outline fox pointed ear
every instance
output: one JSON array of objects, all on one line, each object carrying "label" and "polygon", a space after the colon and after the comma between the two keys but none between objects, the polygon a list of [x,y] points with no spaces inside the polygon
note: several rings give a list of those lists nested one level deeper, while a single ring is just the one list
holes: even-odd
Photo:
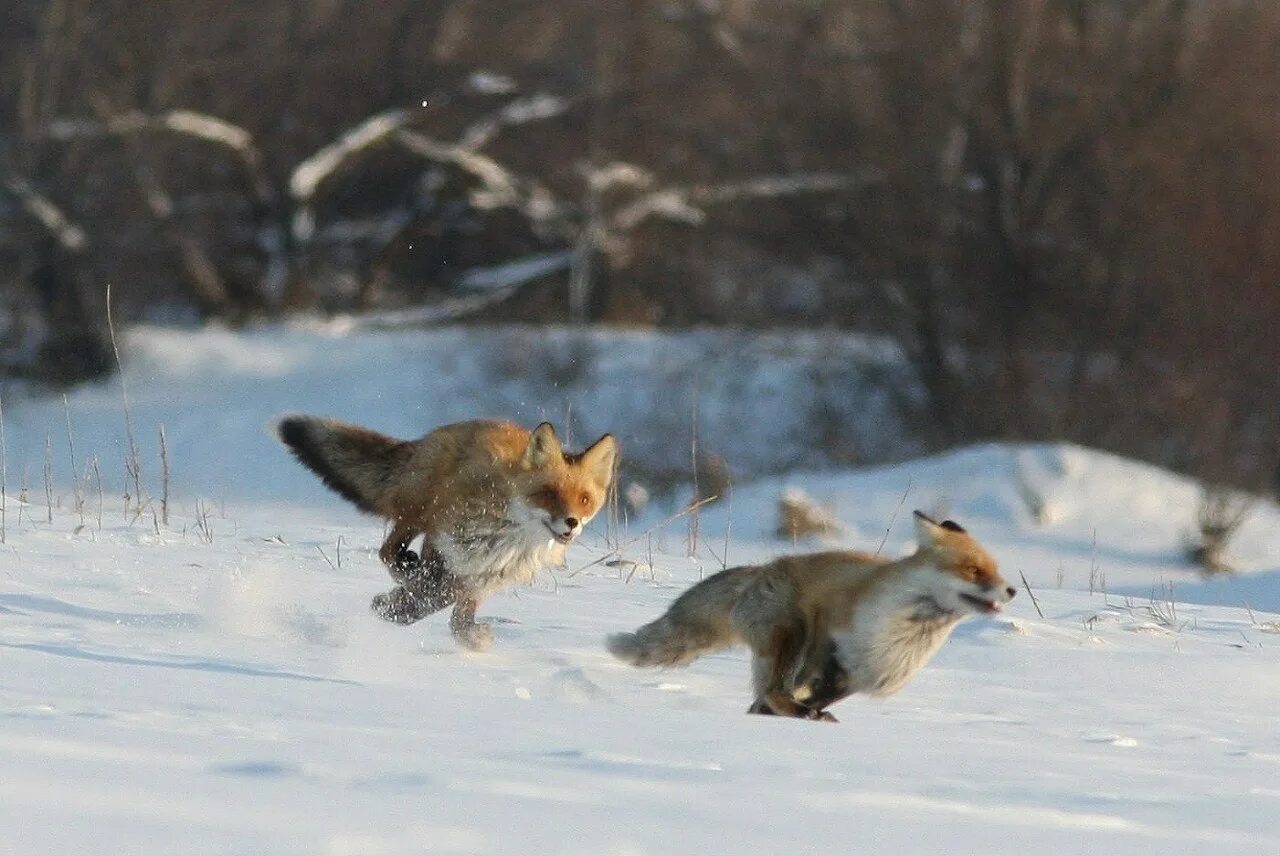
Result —
[{"label": "fox pointed ear", "polygon": [[966,533],[965,529],[952,520],[945,520],[940,523],[921,511],[917,510],[913,512],[915,519],[918,540],[921,545],[936,543],[942,539],[949,533]]},{"label": "fox pointed ear", "polygon": [[606,487],[612,482],[615,464],[617,459],[618,445],[614,437],[610,434],[605,434],[582,453],[581,464],[596,482]]},{"label": "fox pointed ear", "polygon": [[527,467],[534,468],[543,467],[550,463],[563,460],[563,451],[553,426],[547,422],[543,422],[532,432],[523,457],[523,462]]},{"label": "fox pointed ear", "polygon": [[918,543],[922,546],[935,543],[939,540],[944,531],[943,526],[920,510],[913,511],[915,522]]}]

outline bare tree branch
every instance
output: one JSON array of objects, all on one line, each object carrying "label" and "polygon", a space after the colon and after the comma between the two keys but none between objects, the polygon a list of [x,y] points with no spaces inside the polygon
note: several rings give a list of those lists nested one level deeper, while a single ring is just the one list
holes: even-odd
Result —
[{"label": "bare tree branch", "polygon": [[85,231],[78,225],[70,220],[60,208],[45,196],[36,191],[26,179],[15,176],[9,176],[2,185],[15,196],[26,212],[44,228],[66,250],[73,253],[81,253],[87,247],[87,237]]},{"label": "bare tree branch", "polygon": [[458,321],[501,303],[518,293],[524,286],[570,267],[572,252],[562,251],[537,255],[503,264],[468,270],[458,282],[459,288],[473,293],[424,306],[388,312],[371,313],[343,319],[341,323],[360,328],[375,329],[396,329],[426,327]]}]

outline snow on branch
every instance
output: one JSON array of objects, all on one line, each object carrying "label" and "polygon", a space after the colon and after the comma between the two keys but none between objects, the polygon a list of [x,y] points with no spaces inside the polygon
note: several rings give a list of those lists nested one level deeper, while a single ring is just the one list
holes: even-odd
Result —
[{"label": "snow on branch", "polygon": [[396,140],[412,153],[429,160],[453,164],[480,182],[480,189],[473,193],[473,204],[480,208],[496,208],[516,205],[519,198],[517,179],[504,167],[492,158],[478,153],[466,147],[440,142],[417,132],[403,131],[396,134]]},{"label": "snow on branch", "polygon": [[409,111],[396,109],[372,116],[345,132],[333,142],[325,146],[297,165],[291,175],[289,185],[291,194],[296,200],[304,202],[312,198],[320,184],[332,175],[350,158],[385,140],[405,126],[412,116]]},{"label": "snow on branch", "polygon": [[787,175],[763,176],[715,185],[678,186],[659,189],[643,195],[614,213],[613,222],[615,228],[623,232],[632,231],[650,218],[694,225],[701,225],[707,217],[703,207],[754,199],[779,198],[814,193],[827,193],[848,191],[882,180],[882,176],[873,170],[860,173],[800,173]]},{"label": "snow on branch", "polygon": [[307,241],[314,234],[315,223],[311,203],[319,186],[352,158],[374,146],[384,142],[407,125],[413,114],[408,110],[396,109],[373,116],[356,125],[300,163],[292,172],[289,183],[290,193],[298,205],[293,221],[293,233],[299,241]]},{"label": "snow on branch", "polygon": [[220,145],[238,152],[248,161],[255,164],[261,162],[251,133],[246,129],[210,115],[184,110],[174,110],[160,116],[159,121],[167,128],[177,133],[195,137]]},{"label": "snow on branch", "polygon": [[185,110],[173,110],[152,117],[133,110],[102,121],[78,118],[53,119],[45,128],[45,135],[51,139],[61,141],[121,135],[159,129],[166,129],[179,134],[195,137],[238,152],[247,162],[258,164],[261,160],[251,132],[241,127],[211,115]]},{"label": "snow on branch", "polygon": [[497,161],[477,152],[503,129],[557,116],[567,110],[570,102],[562,97],[542,93],[510,101],[495,112],[468,127],[457,143],[443,143],[408,129],[415,113],[402,109],[390,110],[369,118],[350,129],[298,165],[290,177],[290,193],[296,204],[291,231],[300,243],[313,238],[316,228],[313,201],[320,186],[352,159],[370,148],[393,139],[410,151],[427,159],[450,163],[479,180],[480,187],[471,192],[471,203],[480,210],[514,206],[534,220],[549,220],[560,210],[546,189],[533,185],[521,190],[521,182]]},{"label": "snow on branch", "polygon": [[508,76],[485,70],[479,70],[472,73],[468,79],[468,88],[475,92],[490,95],[502,95],[514,93],[518,88],[516,82]]},{"label": "snow on branch", "polygon": [[63,248],[73,253],[77,253],[83,250],[87,244],[87,238],[83,229],[71,221],[58,206],[37,191],[24,179],[17,177],[10,177],[3,184],[19,201],[23,208],[53,236]]},{"label": "snow on branch", "polygon": [[842,192],[855,189],[882,180],[883,176],[878,171],[868,171],[861,173],[804,173],[776,176],[763,176],[712,186],[702,186],[693,188],[690,195],[694,202],[700,204],[712,204],[732,202],[748,199],[774,198],[816,193]]},{"label": "snow on branch", "polygon": [[688,190],[672,188],[648,193],[617,211],[613,217],[613,224],[616,229],[623,232],[630,232],[651,217],[691,225],[700,225],[707,219],[704,211],[690,203]]},{"label": "snow on branch", "polygon": [[573,253],[562,251],[535,255],[503,264],[467,270],[459,281],[459,285],[478,293],[449,299],[428,305],[393,311],[376,313],[344,319],[344,326],[377,329],[393,329],[431,326],[452,322],[477,313],[502,302],[514,295],[527,284],[568,267]]},{"label": "snow on branch", "polygon": [[466,149],[474,150],[484,147],[504,128],[517,126],[558,116],[564,113],[570,105],[570,101],[565,98],[544,93],[540,93],[528,97],[514,100],[505,105],[494,114],[474,123],[465,130],[459,140],[458,145]]},{"label": "snow on branch", "polygon": [[486,292],[518,286],[566,268],[569,266],[573,254],[567,250],[530,256],[507,263],[484,267],[472,268],[465,272],[458,282],[458,287],[465,290]]},{"label": "snow on branch", "polygon": [[53,120],[45,128],[46,137],[59,141],[66,141],[136,134],[148,131],[163,130],[205,141],[229,150],[239,158],[247,170],[255,193],[261,202],[270,196],[269,186],[262,171],[263,160],[252,135],[247,129],[211,115],[188,110],[172,110],[152,117],[137,111],[130,111],[101,121],[81,118],[66,118]]},{"label": "snow on branch", "polygon": [[429,160],[451,164],[478,181],[479,185],[469,192],[469,201],[478,210],[491,210],[506,207],[516,208],[534,223],[544,223],[554,220],[562,214],[562,207],[546,188],[534,182],[523,181],[494,159],[461,145],[442,143],[417,132],[403,130],[396,135],[396,140],[412,153]]},{"label": "snow on branch", "polygon": [[185,110],[175,110],[161,115],[158,120],[166,127],[176,132],[196,137],[245,153],[254,152],[252,135],[244,128],[209,115]]},{"label": "snow on branch", "polygon": [[602,193],[617,189],[643,190],[652,186],[655,179],[651,172],[637,165],[621,161],[614,161],[600,167],[582,166],[579,170],[591,192]]}]

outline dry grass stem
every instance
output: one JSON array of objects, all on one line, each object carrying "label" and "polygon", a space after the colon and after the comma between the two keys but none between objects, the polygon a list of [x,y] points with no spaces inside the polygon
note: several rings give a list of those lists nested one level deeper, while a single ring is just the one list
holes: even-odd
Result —
[{"label": "dry grass stem", "polygon": [[104,503],[104,494],[102,478],[98,459],[95,454],[91,461],[91,467],[95,482],[97,497],[97,529],[101,532]]},{"label": "dry grass stem", "polygon": [[731,483],[726,486],[726,519],[724,539],[723,553],[721,557],[722,568],[727,569],[728,565],[728,561],[733,511],[733,496],[732,485]]},{"label": "dry grass stem", "polygon": [[66,393],[63,394],[64,411],[70,467],[73,483],[73,494],[74,508],[79,520],[79,526],[84,527],[84,506],[85,502],[82,487],[82,482],[76,456],[72,423],[68,397]]},{"label": "dry grass stem", "polygon": [[47,513],[47,523],[52,524],[53,520],[53,493],[52,489],[53,471],[53,449],[51,435],[47,433],[46,438],[43,471],[43,479]]},{"label": "dry grass stem", "polygon": [[134,496],[140,516],[143,502],[142,497],[140,457],[135,435],[127,387],[127,382],[119,350],[111,309],[111,287],[109,282],[106,287],[106,314],[110,339],[119,374],[128,448],[128,457],[126,461],[126,473],[133,484]]},{"label": "dry grass stem", "polygon": [[886,528],[885,533],[875,552],[876,557],[880,555],[887,541],[898,516],[905,504],[913,485],[912,481],[909,477],[907,485],[901,498],[891,517],[890,523]]},{"label": "dry grass stem", "polygon": [[207,544],[213,544],[214,536],[211,526],[209,514],[209,508],[207,504],[198,500],[196,506],[196,514],[195,523],[197,532],[202,541]]},{"label": "dry grass stem", "polygon": [[29,464],[23,463],[22,476],[18,499],[19,503],[18,516],[18,525],[21,526],[23,510],[26,510],[30,521],[29,498]]},{"label": "dry grass stem", "polygon": [[1023,584],[1037,612],[1038,616],[1043,620],[1045,616],[1035,596],[1024,573],[1019,569],[1019,573]]},{"label": "dry grass stem", "polygon": [[159,436],[162,476],[161,518],[164,525],[169,526],[169,505],[171,472],[167,444],[167,438],[164,426],[162,422],[159,426]]},{"label": "dry grass stem", "polygon": [[1097,557],[1097,530],[1095,526],[1092,532],[1091,541],[1090,559],[1089,580],[1089,594],[1094,594],[1099,590],[1105,587],[1099,568]]},{"label": "dry grass stem", "polygon": [[0,544],[7,543],[7,449],[3,413],[3,398],[0,394]]},{"label": "dry grass stem", "polygon": [[700,491],[697,454],[698,436],[698,395],[696,385],[691,408],[691,431],[690,454],[693,484],[693,503],[690,507],[686,546],[686,554],[690,557],[695,557],[698,545],[700,516],[698,510],[700,506]]},{"label": "dry grass stem", "polygon": [[659,530],[676,521],[700,507],[716,499],[712,497],[696,502],[673,514],[668,516],[640,534],[628,540],[614,549],[606,552],[596,559],[580,567],[569,572],[568,577],[573,577],[590,568],[622,557],[623,552],[643,539],[648,538],[650,542],[649,550],[652,557],[652,533]]}]

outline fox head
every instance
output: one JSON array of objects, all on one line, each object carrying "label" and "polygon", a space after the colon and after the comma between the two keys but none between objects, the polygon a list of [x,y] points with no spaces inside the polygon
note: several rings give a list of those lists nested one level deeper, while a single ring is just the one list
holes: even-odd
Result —
[{"label": "fox head", "polygon": [[532,433],[520,464],[523,501],[539,524],[545,526],[552,538],[563,545],[573,541],[604,504],[613,477],[617,454],[617,442],[607,433],[580,454],[568,453],[563,450],[552,426],[543,422]]},{"label": "fox head", "polygon": [[997,614],[1017,593],[999,573],[996,562],[961,526],[950,520],[939,523],[922,512],[914,511],[920,556],[930,564],[935,575],[930,581],[930,596],[943,611],[961,614]]}]

